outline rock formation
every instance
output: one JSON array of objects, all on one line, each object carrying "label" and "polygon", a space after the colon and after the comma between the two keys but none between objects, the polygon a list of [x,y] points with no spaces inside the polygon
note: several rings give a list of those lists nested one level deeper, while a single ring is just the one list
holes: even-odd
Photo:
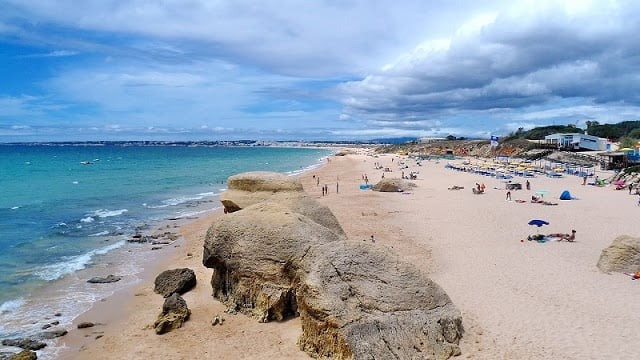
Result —
[{"label": "rock formation", "polygon": [[183,294],[196,286],[196,277],[194,271],[188,268],[182,268],[180,269],[173,269],[164,271],[156,277],[154,284],[155,284],[154,291],[166,298],[167,297],[174,293]]},{"label": "rock formation", "polygon": [[412,183],[401,179],[390,178],[380,179],[380,181],[372,187],[372,190],[382,192],[399,192],[406,191],[416,185]]},{"label": "rock formation", "polygon": [[116,282],[121,280],[121,276],[116,276],[112,274],[111,274],[106,277],[94,277],[86,281],[89,283],[111,283]]},{"label": "rock formation", "polygon": [[156,334],[163,334],[179,328],[187,321],[191,313],[190,309],[188,308],[185,300],[175,292],[165,299],[163,306],[162,312],[154,324]]},{"label": "rock formation", "polygon": [[357,242],[338,242],[311,248],[301,263],[299,276],[300,282],[296,295],[303,331],[299,344],[303,349],[315,357],[338,359],[445,359],[460,353],[458,343],[463,331],[460,314],[444,291],[436,284],[421,274],[415,267],[401,261],[387,249]]},{"label": "rock formation", "polygon": [[311,246],[342,240],[336,233],[304,216],[274,202],[262,202],[220,218],[209,230],[205,241],[203,259],[204,265],[214,269],[212,284],[214,296],[230,307],[252,316],[263,322],[271,320],[281,320],[295,310],[294,292],[291,285],[293,276],[300,260]]},{"label": "rock formation", "polygon": [[228,181],[228,190],[219,196],[227,212],[234,212],[252,205],[268,200],[279,204],[308,217],[319,224],[329,228],[341,236],[344,232],[333,214],[328,208],[309,197],[303,191],[302,184],[296,179],[282,174],[270,172],[247,172],[230,177]]},{"label": "rock formation", "polygon": [[9,360],[36,360],[37,358],[37,354],[33,351],[28,350],[24,350],[20,352],[12,355],[7,358]]},{"label": "rock formation", "polygon": [[322,207],[313,199],[304,196],[296,185],[284,182],[283,177],[268,174],[263,178],[255,173],[237,175],[229,184],[230,191],[221,196],[235,212],[219,218],[207,232],[203,253],[203,264],[215,270],[211,280],[214,296],[234,310],[239,310],[264,322],[299,315],[304,330],[298,344],[310,355],[319,358],[354,359],[394,358],[399,359],[444,359],[460,353],[458,344],[463,332],[460,314],[444,291],[412,266],[401,261],[388,250],[376,248],[372,245],[347,241],[337,221],[327,221],[325,217],[335,218],[328,209]]},{"label": "rock formation", "polygon": [[611,245],[603,250],[597,264],[598,268],[604,272],[636,272],[640,271],[640,238],[636,238],[624,235],[614,239]]}]

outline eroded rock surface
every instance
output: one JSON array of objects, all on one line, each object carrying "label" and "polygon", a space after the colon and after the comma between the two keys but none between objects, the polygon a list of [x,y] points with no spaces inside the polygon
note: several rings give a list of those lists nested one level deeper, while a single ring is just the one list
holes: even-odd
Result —
[{"label": "eroded rock surface", "polygon": [[611,245],[603,250],[597,264],[598,268],[604,272],[636,272],[640,271],[640,238],[624,235],[616,238]]},{"label": "eroded rock surface", "polygon": [[[459,312],[444,291],[410,264],[403,262],[387,249],[355,241],[346,241],[344,233],[330,211],[302,193],[295,180],[269,174],[261,179],[259,172],[230,178],[229,191],[221,196],[226,208],[233,212],[217,220],[207,233],[203,254],[203,265],[215,269],[211,281],[214,296],[234,310],[239,310],[264,322],[299,315],[304,330],[298,345],[315,358],[357,359],[445,359],[460,353],[458,343],[463,333],[462,321]],[[408,183],[396,178],[401,186],[391,191],[401,191],[409,187]]]},{"label": "eroded rock surface", "polygon": [[156,334],[163,334],[179,328],[188,320],[191,313],[190,309],[188,308],[185,300],[175,292],[165,299],[163,306],[162,312],[154,324]]},{"label": "eroded rock surface", "polygon": [[371,188],[372,190],[382,192],[401,192],[406,191],[415,186],[414,184],[402,179],[386,178],[381,180]]}]

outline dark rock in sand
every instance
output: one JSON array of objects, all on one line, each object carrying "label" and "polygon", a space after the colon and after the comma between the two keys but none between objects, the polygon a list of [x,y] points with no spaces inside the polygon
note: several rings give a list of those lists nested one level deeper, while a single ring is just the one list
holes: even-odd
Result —
[{"label": "dark rock in sand", "polygon": [[163,306],[162,312],[154,324],[156,334],[163,334],[179,328],[187,321],[191,313],[187,306],[186,301],[181,296],[176,293],[174,293],[165,299]]},{"label": "dark rock in sand", "polygon": [[37,355],[34,351],[28,350],[24,350],[18,353],[14,354],[13,354],[6,358],[8,360],[35,360],[37,359]]},{"label": "dark rock in sand", "polygon": [[90,322],[82,322],[77,325],[78,330],[79,329],[88,328],[94,327],[95,325],[94,323]]},{"label": "dark rock in sand", "polygon": [[57,329],[55,330],[46,331],[41,333],[40,333],[39,337],[43,339],[52,339],[66,335],[68,333],[67,330],[63,329]]},{"label": "dark rock in sand", "polygon": [[183,294],[196,286],[196,277],[194,271],[188,268],[168,270],[164,271],[156,277],[154,291],[166,298],[167,297],[174,293]]},{"label": "dark rock in sand", "polygon": [[95,277],[88,280],[86,281],[89,283],[113,283],[121,280],[122,276],[109,275],[106,277]]},{"label": "dark rock in sand", "polygon": [[298,267],[298,263],[310,246],[344,240],[341,236],[305,216],[295,212],[275,202],[265,202],[253,205],[242,210],[222,217],[209,229],[205,240],[203,256],[203,265],[215,269],[211,281],[214,296],[231,308],[252,316],[263,322],[271,320],[281,320],[285,317],[295,315],[295,300],[293,284],[293,277]]},{"label": "dark rock in sand", "polygon": [[20,338],[18,339],[6,339],[2,340],[2,345],[7,346],[12,346],[17,347],[28,350],[39,350],[46,347],[46,343],[35,339],[29,338]]},{"label": "dark rock in sand", "polygon": [[602,250],[597,266],[602,272],[636,272],[640,271],[640,238],[623,235],[615,239],[610,246]]}]

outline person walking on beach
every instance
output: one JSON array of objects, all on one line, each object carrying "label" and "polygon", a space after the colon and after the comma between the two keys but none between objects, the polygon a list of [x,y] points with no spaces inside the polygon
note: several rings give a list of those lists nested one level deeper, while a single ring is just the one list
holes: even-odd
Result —
[{"label": "person walking on beach", "polygon": [[583,184],[581,185],[586,185],[587,179],[587,175],[584,175],[583,178]]},{"label": "person walking on beach", "polygon": [[507,190],[506,195],[506,200],[509,201],[511,200],[511,191],[509,190]]},{"label": "person walking on beach", "polygon": [[530,184],[529,180],[526,180],[526,190],[530,190]]}]

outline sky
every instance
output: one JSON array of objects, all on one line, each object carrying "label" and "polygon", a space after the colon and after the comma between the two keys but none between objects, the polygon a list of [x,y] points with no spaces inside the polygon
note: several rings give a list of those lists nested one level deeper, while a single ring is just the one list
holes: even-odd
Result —
[{"label": "sky", "polygon": [[94,140],[364,140],[394,137],[457,137],[483,138],[546,125],[573,125],[584,128],[587,120],[608,123],[640,119],[640,1],[517,0],[505,1],[458,0],[101,0],[0,0],[0,142]]}]

